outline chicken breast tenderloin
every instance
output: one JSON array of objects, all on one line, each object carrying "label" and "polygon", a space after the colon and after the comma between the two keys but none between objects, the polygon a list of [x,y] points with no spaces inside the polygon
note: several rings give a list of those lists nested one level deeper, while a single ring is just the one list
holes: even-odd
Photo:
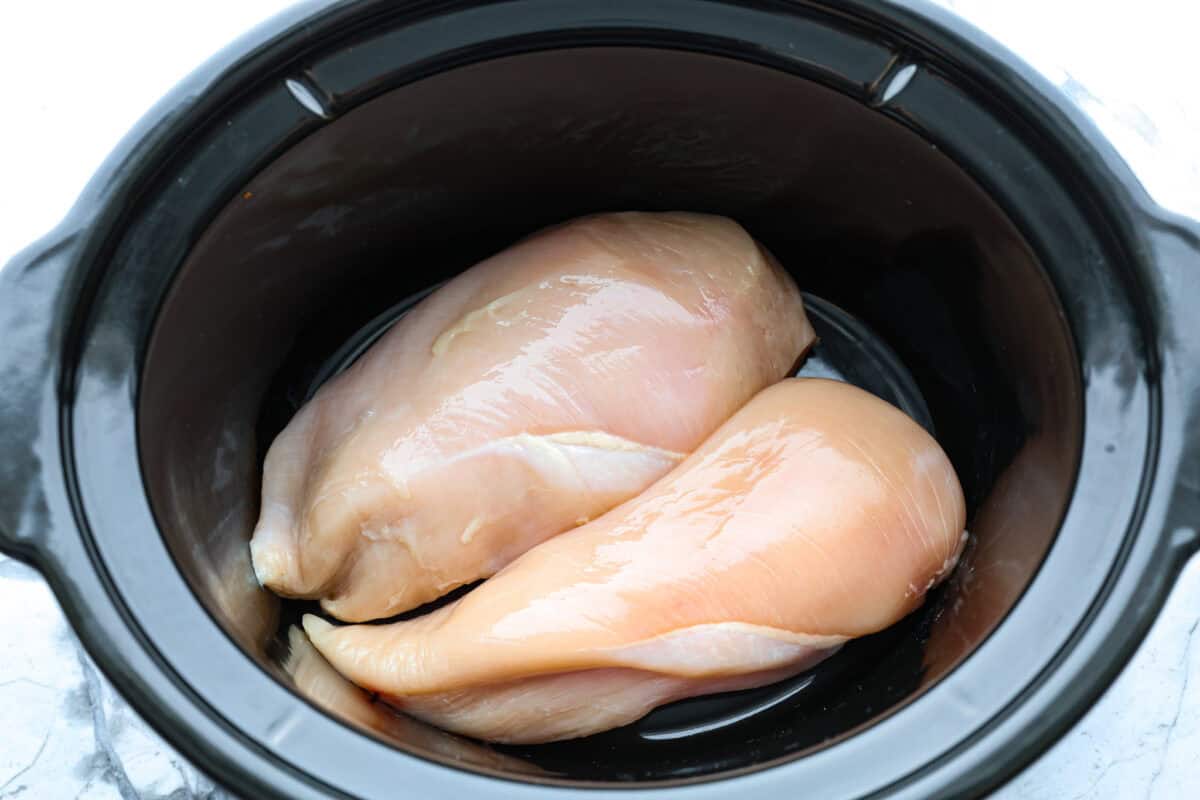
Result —
[{"label": "chicken breast tenderloin", "polygon": [[845,640],[879,631],[911,612],[956,562],[964,541],[965,507],[961,488],[946,455],[923,429],[896,408],[852,386],[827,380],[791,379],[762,391],[677,468],[643,493],[593,522],[540,544],[461,599],[421,618],[389,625],[336,627],[310,614],[303,623],[314,645],[340,673],[410,714],[455,732],[502,742],[532,743],[582,736],[632,722],[658,705],[683,697],[758,686],[795,674],[834,652]]},{"label": "chicken breast tenderloin", "polygon": [[345,621],[365,621],[406,611],[496,571],[537,543],[598,516],[647,487],[677,464],[756,392],[786,375],[815,338],[793,281],[740,226],[727,219],[705,215],[628,213],[583,218],[536,234],[456,277],[416,307],[351,368],[321,389],[275,440],[265,460],[261,514],[250,545],[259,582],[286,597],[319,598],[325,611]]}]

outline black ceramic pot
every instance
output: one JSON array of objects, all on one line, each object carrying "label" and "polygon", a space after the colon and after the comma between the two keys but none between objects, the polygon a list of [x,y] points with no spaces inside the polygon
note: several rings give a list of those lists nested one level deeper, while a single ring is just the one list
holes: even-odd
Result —
[{"label": "black ceramic pot", "polygon": [[[60,228],[0,273],[0,546],[43,570],[92,655],[136,708],[189,757],[247,797],[544,797],[600,795],[686,797],[941,797],[979,794],[1003,781],[1064,731],[1107,685],[1138,643],[1198,538],[1200,519],[1200,243],[1196,227],[1155,207],[1097,132],[1034,74],[990,41],[933,7],[856,1],[533,0],[394,3],[370,1],[304,5],[255,32],[197,73],[149,115],[106,164]],[[700,210],[732,215],[769,246],[805,288],[845,309],[887,344],[911,376],[967,491],[974,544],[954,579],[921,611],[797,684],[664,710],[630,729],[554,746],[496,749],[369,712],[302,683],[288,672],[287,624],[296,612],[256,586],[247,557],[262,452],[328,359],[379,313],[534,229],[584,212],[627,208]]]}]

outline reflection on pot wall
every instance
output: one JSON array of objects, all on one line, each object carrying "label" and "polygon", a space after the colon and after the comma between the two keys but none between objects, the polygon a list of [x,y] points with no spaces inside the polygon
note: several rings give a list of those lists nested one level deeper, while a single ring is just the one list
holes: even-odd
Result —
[{"label": "reflection on pot wall", "polygon": [[1049,437],[1035,436],[1024,445],[1010,465],[999,477],[971,524],[972,530],[987,530],[987,536],[971,536],[969,547],[947,585],[947,601],[931,631],[926,647],[924,666],[928,677],[940,676],[969,654],[1000,621],[1024,590],[1050,544],[1043,532],[1057,526],[1062,515],[1061,496],[1056,485],[1056,445]]}]

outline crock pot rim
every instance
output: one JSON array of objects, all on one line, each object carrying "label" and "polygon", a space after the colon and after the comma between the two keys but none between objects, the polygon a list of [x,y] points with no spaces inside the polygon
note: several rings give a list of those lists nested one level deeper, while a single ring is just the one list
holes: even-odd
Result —
[{"label": "crock pot rim", "polygon": [[[90,292],[84,268],[102,258],[121,213],[165,153],[177,146],[195,120],[206,116],[261,64],[276,62],[275,57],[323,29],[333,28],[375,3],[340,6],[314,5],[287,13],[207,65],[151,113],[105,165],[61,227],[18,258],[3,275],[0,289],[6,302],[0,318],[24,360],[15,379],[5,378],[4,391],[12,399],[2,435],[25,473],[4,484],[0,542],[42,568],[92,652],[121,689],[174,743],[207,768],[235,778],[243,790],[268,788],[260,782],[270,772],[271,792],[304,797],[300,775],[286,775],[249,741],[236,742],[191,698],[185,699],[186,688],[150,656],[153,649],[122,605],[90,539],[74,533],[87,520],[60,433],[65,430],[72,394],[71,356],[82,321],[78,301]],[[1156,209],[1108,145],[1075,109],[1061,107],[1039,78],[961,22],[925,5],[918,11],[845,2],[842,11],[863,21],[902,23],[983,84],[998,82],[1039,127],[1059,134],[1079,176],[1086,179],[1118,237],[1135,259],[1160,259],[1161,284],[1148,286],[1148,299],[1169,313],[1171,298],[1196,287],[1196,276],[1177,265],[1196,253],[1195,226]],[[1161,488],[1146,498],[1143,523],[1173,532],[1170,538],[1141,536],[1129,545],[1125,570],[1110,590],[1129,583],[1130,572],[1147,572],[1157,558],[1169,564],[1143,585],[1144,595],[1123,630],[1121,646],[1103,662],[1100,674],[1114,673],[1149,624],[1185,555],[1195,547],[1195,479],[1173,494]],[[1165,342],[1150,376],[1163,382],[1167,403],[1181,402],[1195,383],[1179,374],[1195,354],[1196,328],[1177,312],[1160,316],[1178,329],[1161,331]],[[1174,475],[1184,462],[1187,422],[1197,409],[1173,408],[1178,427],[1154,456],[1159,475]],[[33,321],[11,312],[18,307],[45,309],[44,319]],[[1060,728],[1076,716],[1086,697],[1061,716]],[[9,423],[19,419],[34,423],[21,430]],[[990,78],[978,74],[979,67],[993,70]],[[110,602],[94,603],[98,591]],[[306,25],[307,11],[318,10]]]}]

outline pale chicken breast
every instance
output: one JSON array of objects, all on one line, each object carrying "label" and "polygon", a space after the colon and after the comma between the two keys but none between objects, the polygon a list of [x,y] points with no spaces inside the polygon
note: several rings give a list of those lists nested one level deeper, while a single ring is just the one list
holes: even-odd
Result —
[{"label": "pale chicken breast", "polygon": [[310,614],[303,623],[314,644],[340,673],[416,717],[460,733],[496,741],[530,743],[582,736],[632,722],[660,704],[683,697],[758,686],[795,674],[826,657],[847,640],[886,628],[920,605],[927,591],[954,565],[965,539],[964,498],[954,470],[939,445],[919,426],[896,408],[850,385],[825,380],[792,378],[762,391],[678,467],[643,493],[589,524],[544,542],[459,600],[421,618],[389,625],[336,627]]},{"label": "pale chicken breast", "polygon": [[293,625],[287,630],[288,652],[281,665],[292,679],[294,688],[309,701],[341,718],[393,741],[403,742],[410,748],[415,747],[429,754],[457,762],[536,775],[542,771],[526,761],[505,756],[479,743],[463,739],[398,713],[372,697],[337,673],[313,647],[306,635]]},{"label": "pale chicken breast", "polygon": [[493,574],[535,544],[600,515],[646,488],[678,463],[756,392],[786,375],[814,339],[793,281],[739,225],[727,219],[699,214],[628,214],[586,217],[539,233],[466,271],[422,302],[352,367],[320,390],[275,440],[265,462],[261,514],[250,546],[261,583],[284,596],[319,598],[326,612],[350,622],[384,617],[419,606],[459,586]]}]

